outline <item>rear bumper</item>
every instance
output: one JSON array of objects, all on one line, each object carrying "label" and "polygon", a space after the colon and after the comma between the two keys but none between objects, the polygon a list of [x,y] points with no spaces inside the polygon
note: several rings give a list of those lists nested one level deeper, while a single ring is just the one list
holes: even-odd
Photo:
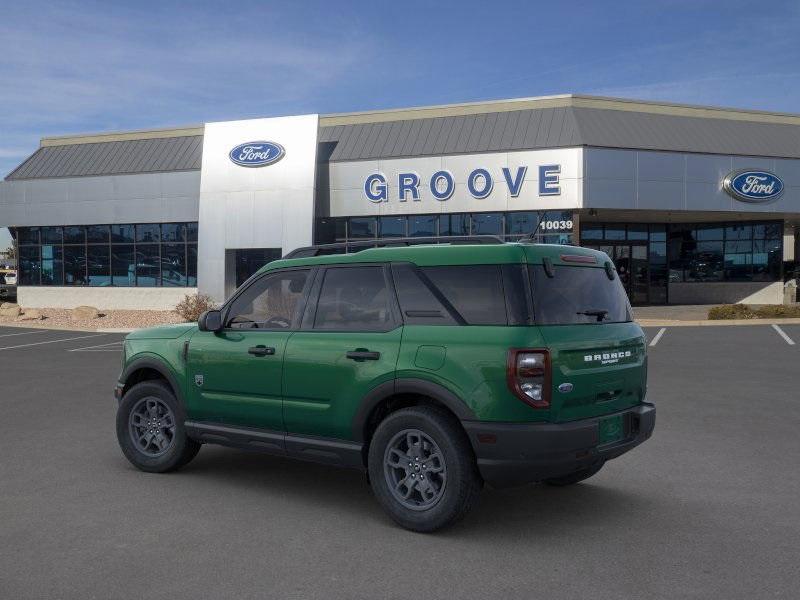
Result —
[{"label": "rear bumper", "polygon": [[645,403],[633,408],[613,414],[622,414],[625,425],[625,435],[621,440],[601,445],[598,444],[599,436],[598,423],[611,415],[563,423],[499,423],[468,421],[462,421],[476,455],[479,469],[484,480],[493,487],[508,487],[566,475],[591,466],[599,462],[613,459],[639,445],[651,436],[655,425],[656,406]]}]

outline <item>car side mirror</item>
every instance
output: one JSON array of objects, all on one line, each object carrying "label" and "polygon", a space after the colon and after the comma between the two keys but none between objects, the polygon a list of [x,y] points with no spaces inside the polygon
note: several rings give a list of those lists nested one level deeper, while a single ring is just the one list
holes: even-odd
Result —
[{"label": "car side mirror", "polygon": [[198,327],[200,331],[209,331],[215,333],[221,331],[223,327],[221,310],[208,310],[201,315],[198,321]]}]

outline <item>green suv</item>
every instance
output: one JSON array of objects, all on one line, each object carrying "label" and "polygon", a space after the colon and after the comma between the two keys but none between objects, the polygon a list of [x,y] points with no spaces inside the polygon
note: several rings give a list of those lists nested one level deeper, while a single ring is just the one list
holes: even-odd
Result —
[{"label": "green suv", "polygon": [[584,248],[523,243],[404,245],[325,255],[305,248],[305,258],[288,258],[269,263],[239,288],[220,310],[207,311],[197,323],[166,326],[132,332],[124,342],[124,367],[114,393],[118,400],[117,435],[124,454],[136,467],[149,472],[168,472],[186,465],[206,442],[364,470],[379,503],[398,524],[415,531],[431,531],[450,524],[468,512],[485,483],[497,487],[539,482],[563,487],[593,476],[607,462],[646,440],[654,429],[655,407],[645,401],[647,360],[644,333],[633,320],[625,293],[608,255]]}]

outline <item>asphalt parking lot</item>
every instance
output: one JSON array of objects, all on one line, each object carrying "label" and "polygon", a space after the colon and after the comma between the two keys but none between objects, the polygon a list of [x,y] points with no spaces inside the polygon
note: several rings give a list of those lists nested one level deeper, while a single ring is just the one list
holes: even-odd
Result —
[{"label": "asphalt parking lot", "polygon": [[[800,325],[780,326],[785,337],[769,326],[668,327],[650,349],[650,397],[659,408],[655,435],[648,443],[607,465],[595,478],[571,488],[528,487],[484,493],[479,506],[461,525],[430,536],[397,529],[381,512],[361,474],[223,448],[205,447],[185,470],[171,475],[138,473],[121,455],[114,434],[115,403],[111,393],[120,365],[120,335],[0,328],[0,598],[421,598],[796,598],[800,593],[800,479],[797,465],[800,458]],[[652,344],[661,329],[647,329]]]}]

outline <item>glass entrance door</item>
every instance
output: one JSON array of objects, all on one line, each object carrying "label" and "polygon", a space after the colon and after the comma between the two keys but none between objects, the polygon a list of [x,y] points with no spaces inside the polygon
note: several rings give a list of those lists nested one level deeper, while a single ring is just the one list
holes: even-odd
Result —
[{"label": "glass entrance door", "polygon": [[646,244],[638,244],[626,242],[597,245],[586,245],[586,246],[606,253],[613,261],[623,285],[632,305],[648,304],[649,300],[649,282],[648,249]]}]

